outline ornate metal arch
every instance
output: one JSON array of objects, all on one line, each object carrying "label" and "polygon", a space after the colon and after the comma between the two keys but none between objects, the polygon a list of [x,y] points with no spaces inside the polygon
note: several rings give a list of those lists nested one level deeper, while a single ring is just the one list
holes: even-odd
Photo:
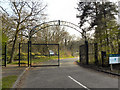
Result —
[{"label": "ornate metal arch", "polygon": [[33,35],[39,31],[51,26],[64,26],[69,27],[77,31],[82,34],[80,31],[80,30],[79,26],[74,24],[70,22],[57,20],[52,21],[46,22],[45,22],[35,26],[35,28],[34,26],[30,32],[29,37],[29,41],[31,39],[32,35]]}]

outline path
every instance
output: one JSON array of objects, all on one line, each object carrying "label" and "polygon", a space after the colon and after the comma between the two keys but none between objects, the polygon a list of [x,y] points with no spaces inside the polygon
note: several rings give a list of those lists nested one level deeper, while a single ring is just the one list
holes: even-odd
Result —
[{"label": "path", "polygon": [[[112,88],[114,90],[113,88],[118,88],[118,78],[116,77],[110,76],[110,75],[99,72],[89,69],[83,68],[74,63],[77,59],[78,58],[74,58],[72,59],[62,59],[61,62],[61,66],[59,67],[55,66],[57,67],[34,67],[30,68],[30,70],[26,73],[21,82],[19,86],[19,88],[85,88],[85,90],[93,90],[93,88]],[[115,89],[117,90],[119,89]]]},{"label": "path", "polygon": [[7,65],[7,67],[2,67],[2,77],[5,77],[13,75],[19,76],[25,69],[27,67],[18,67],[18,65]]}]

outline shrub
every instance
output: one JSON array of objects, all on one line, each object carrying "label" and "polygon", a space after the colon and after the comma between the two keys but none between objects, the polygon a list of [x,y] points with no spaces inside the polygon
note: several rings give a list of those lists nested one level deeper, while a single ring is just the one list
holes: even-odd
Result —
[{"label": "shrub", "polygon": [[29,53],[25,53],[21,52],[20,55],[23,56],[21,55],[27,56],[28,54]]},{"label": "shrub", "polygon": [[45,56],[36,56],[33,58],[37,59],[41,58],[45,58]]},{"label": "shrub", "polygon": [[38,55],[41,55],[41,53],[39,52],[35,53]]},{"label": "shrub", "polygon": [[31,55],[35,55],[35,53],[31,53]]}]

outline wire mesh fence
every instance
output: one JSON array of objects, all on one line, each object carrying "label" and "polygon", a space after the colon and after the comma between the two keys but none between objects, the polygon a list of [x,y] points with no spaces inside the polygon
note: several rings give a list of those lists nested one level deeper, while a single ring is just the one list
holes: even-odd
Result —
[{"label": "wire mesh fence", "polygon": [[6,68],[7,60],[7,44],[5,42],[2,46],[2,66],[5,66]]},{"label": "wire mesh fence", "polygon": [[55,65],[59,65],[59,44],[32,44],[29,42],[27,43],[20,43],[19,46],[19,60],[18,62],[19,66],[30,66],[28,65],[33,66],[48,66],[53,65],[51,66]]},{"label": "wire mesh fence", "polygon": [[18,56],[19,60],[16,62],[19,63],[19,66],[27,66],[28,64],[28,43],[19,43],[19,55]]},{"label": "wire mesh fence", "polygon": [[[109,54],[118,54],[118,46],[113,49],[115,50],[113,50],[109,47],[110,48],[106,48],[103,44],[102,47],[100,44],[94,43],[88,43],[90,44],[87,43],[82,45],[81,45],[79,49],[80,53],[80,63],[83,64],[87,64],[87,60],[88,62],[88,64],[93,64],[94,65],[106,67],[110,66],[109,63]],[[114,68],[119,69],[120,64],[116,64],[115,63]],[[116,49],[116,52],[111,52],[114,51],[115,51]],[[88,57],[88,59],[86,58]],[[87,44],[89,45],[86,45]],[[88,53],[88,56],[87,55]]]},{"label": "wire mesh fence", "polygon": [[31,47],[31,62],[30,60],[31,66],[46,66],[55,65],[59,65],[59,45],[57,44],[32,44]]}]

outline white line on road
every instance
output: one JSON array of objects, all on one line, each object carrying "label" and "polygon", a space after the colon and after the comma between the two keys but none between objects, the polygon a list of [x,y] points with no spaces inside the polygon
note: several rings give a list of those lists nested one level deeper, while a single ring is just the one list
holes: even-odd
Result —
[{"label": "white line on road", "polygon": [[91,90],[76,80],[70,76],[68,76],[68,77],[78,84],[84,88],[88,90]]}]

